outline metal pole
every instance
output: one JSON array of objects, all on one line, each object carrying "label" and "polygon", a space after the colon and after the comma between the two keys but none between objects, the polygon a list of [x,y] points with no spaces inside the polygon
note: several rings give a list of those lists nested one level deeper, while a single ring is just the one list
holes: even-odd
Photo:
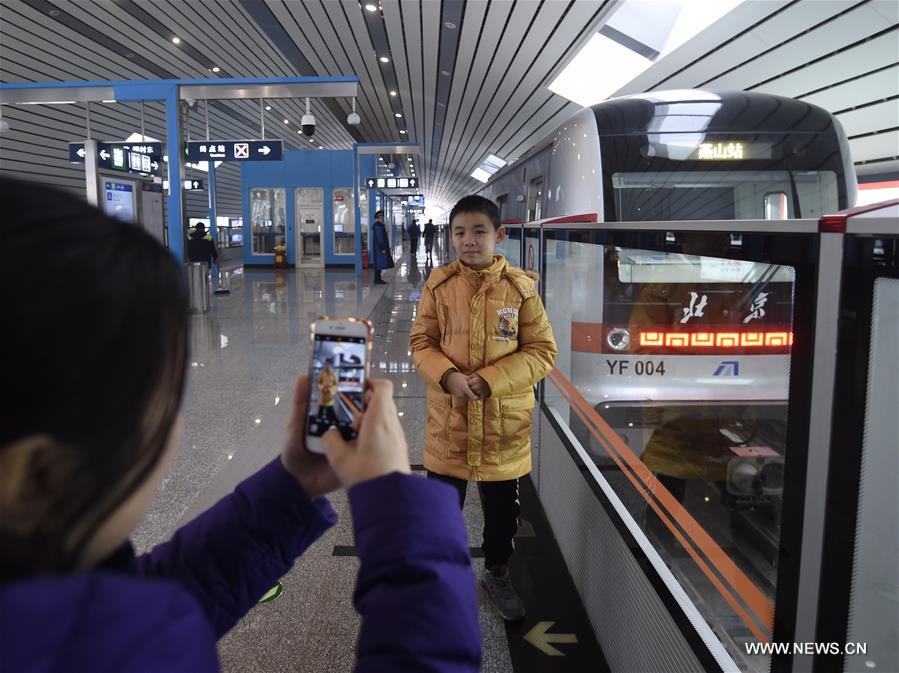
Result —
[{"label": "metal pole", "polygon": [[354,153],[354,216],[355,220],[354,237],[355,259],[355,266],[356,276],[362,276],[362,254],[361,245],[362,241],[361,232],[361,212],[359,202],[359,163],[358,144],[354,143],[353,149]]},{"label": "metal pole", "polygon": [[140,106],[140,119],[141,141],[143,143],[146,141],[145,132],[144,105],[146,104],[141,99]]},{"label": "metal pole", "polygon": [[206,138],[207,142],[210,138],[209,133],[209,112],[208,105],[209,107],[208,99],[204,99],[205,124]]},{"label": "metal pole", "polygon": [[85,153],[85,177],[86,199],[89,204],[96,207],[100,207],[100,198],[99,179],[97,173],[98,166],[97,165],[98,151],[97,142],[91,136],[90,102],[86,101],[86,137],[84,145]]},{"label": "metal pole", "polygon": [[261,139],[265,140],[265,132],[264,111],[265,113],[264,106],[264,99],[260,98],[260,113],[261,135]]}]

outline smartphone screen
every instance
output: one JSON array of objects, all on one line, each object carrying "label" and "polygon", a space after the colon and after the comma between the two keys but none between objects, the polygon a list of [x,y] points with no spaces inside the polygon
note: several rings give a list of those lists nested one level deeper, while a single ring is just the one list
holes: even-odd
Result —
[{"label": "smartphone screen", "polygon": [[311,386],[307,434],[319,438],[331,427],[336,425],[344,439],[348,441],[357,437],[352,425],[356,415],[364,411],[365,374],[367,350],[365,337],[347,336],[318,333],[314,335],[310,385]]}]

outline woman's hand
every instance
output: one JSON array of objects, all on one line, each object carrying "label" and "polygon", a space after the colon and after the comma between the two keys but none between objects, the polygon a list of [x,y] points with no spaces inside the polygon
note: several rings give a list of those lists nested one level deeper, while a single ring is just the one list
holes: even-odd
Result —
[{"label": "woman's hand", "polygon": [[333,427],[327,431],[321,439],[329,463],[343,487],[347,489],[363,481],[395,472],[411,473],[406,441],[393,399],[393,383],[384,379],[371,379],[366,394],[366,410],[362,416],[357,439],[351,442],[344,441],[339,431]]},{"label": "woman's hand", "polygon": [[286,443],[281,455],[282,464],[293,475],[310,498],[319,497],[340,487],[340,483],[325,456],[308,451],[305,445],[306,421],[308,414],[308,403],[309,383],[307,374],[300,374],[297,379],[295,386],[291,416],[288,423]]}]

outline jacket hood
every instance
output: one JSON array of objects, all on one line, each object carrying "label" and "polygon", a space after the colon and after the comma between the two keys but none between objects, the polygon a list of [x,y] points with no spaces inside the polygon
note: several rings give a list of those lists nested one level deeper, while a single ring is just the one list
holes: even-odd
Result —
[{"label": "jacket hood", "polygon": [[199,605],[174,582],[141,578],[111,572],[91,572],[71,576],[43,578],[0,585],[0,651],[4,670],[51,671],[149,671],[172,670],[210,671],[218,668],[214,634]]}]

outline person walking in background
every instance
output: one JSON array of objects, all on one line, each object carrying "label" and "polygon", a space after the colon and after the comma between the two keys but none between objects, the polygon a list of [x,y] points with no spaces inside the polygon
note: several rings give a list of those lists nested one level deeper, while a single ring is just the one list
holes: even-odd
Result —
[{"label": "person walking in background", "polygon": [[410,254],[414,255],[417,254],[418,246],[421,233],[420,225],[416,219],[413,219],[409,227],[410,249]]},{"label": "person walking in background", "polygon": [[432,219],[429,219],[427,223],[424,226],[424,239],[427,257],[431,257],[433,248],[436,229]]},{"label": "person walking in background", "polygon": [[384,210],[378,210],[375,214],[375,220],[372,226],[372,244],[373,264],[375,272],[374,279],[374,284],[386,284],[381,275],[383,270],[389,269],[394,267],[394,261],[391,254],[388,236],[384,222]]},{"label": "person walking in background", "polygon": [[429,383],[424,465],[430,477],[456,487],[462,506],[469,479],[477,480],[484,514],[483,547],[486,567],[481,582],[502,618],[512,621],[524,618],[524,605],[512,586],[508,566],[513,550],[520,509],[518,479],[531,471],[531,416],[535,401],[533,386],[552,369],[557,349],[543,304],[536,291],[534,280],[492,252],[505,235],[495,203],[474,194],[459,201],[450,212],[452,244],[458,260],[432,271],[422,292],[409,343],[418,373]]},{"label": "person walking in background", "polygon": [[188,257],[190,262],[205,262],[211,265],[216,262],[218,257],[215,245],[210,235],[207,235],[205,226],[201,221],[195,225],[188,241]]}]

